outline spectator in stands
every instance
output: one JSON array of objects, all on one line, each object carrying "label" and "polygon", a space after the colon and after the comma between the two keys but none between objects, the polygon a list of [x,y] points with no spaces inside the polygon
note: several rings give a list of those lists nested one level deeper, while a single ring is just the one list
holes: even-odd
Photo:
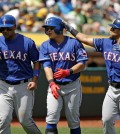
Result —
[{"label": "spectator in stands", "polygon": [[0,17],[4,15],[4,11],[2,7],[0,7]]},{"label": "spectator in stands", "polygon": [[109,16],[113,19],[116,19],[118,17],[118,13],[115,11],[114,6],[115,5],[110,5],[106,8],[106,12],[107,11]]},{"label": "spectator in stands", "polygon": [[104,35],[105,33],[105,28],[103,26],[102,27],[100,23],[96,21],[96,22],[93,23],[91,29],[91,34],[94,35]]},{"label": "spectator in stands", "polygon": [[46,6],[49,8],[55,4],[55,0],[46,0]]},{"label": "spectator in stands", "polygon": [[[111,21],[111,18],[113,21],[113,18],[120,17],[120,1],[118,0],[93,0],[47,0],[22,0],[16,2],[16,0],[12,0],[10,3],[10,0],[0,0],[0,16],[4,15],[5,14],[10,14],[14,15],[14,16],[19,23],[18,24],[18,30],[25,31],[26,24],[25,24],[27,19],[28,21],[28,16],[32,14],[34,15],[35,22],[33,27],[32,32],[36,32],[42,30],[41,27],[43,24],[46,18],[51,16],[52,15],[60,16],[62,18],[75,25],[75,29],[76,27],[79,31],[83,31],[86,32],[86,30],[89,26],[88,33],[90,33],[91,32],[89,24],[92,24],[97,21],[98,22],[99,22],[101,26],[99,27],[103,27],[107,30],[104,31],[108,34],[108,32],[106,26],[107,22]],[[42,8],[47,8],[48,12],[45,13],[45,16],[41,13],[40,13],[41,8],[43,10]],[[87,22],[86,20],[84,17],[84,15],[87,19]],[[18,7],[20,8],[16,8],[16,4]],[[106,15],[108,17],[105,17],[105,13]],[[42,14],[40,16],[39,16],[39,14]],[[68,16],[70,16],[69,18],[68,20]],[[40,17],[41,16],[43,16],[45,17],[41,17]],[[79,23],[80,25],[76,24]],[[55,4],[55,8],[54,6]],[[53,10],[52,8],[53,6]],[[76,14],[76,18],[75,16]],[[82,24],[82,28],[81,26]]]},{"label": "spectator in stands", "polygon": [[49,12],[46,17],[45,20],[46,20],[51,17],[61,17],[62,19],[62,15],[60,10],[58,6],[59,5],[54,4],[56,5],[54,5],[49,8]]},{"label": "spectator in stands", "polygon": [[57,3],[58,7],[59,7],[61,12],[63,15],[68,14],[71,10],[72,12],[73,8],[71,2],[70,2],[67,0],[59,0]]},{"label": "spectator in stands", "polygon": [[84,24],[82,27],[82,31],[85,35],[86,34],[90,35],[92,31],[92,25],[87,23],[88,24]]},{"label": "spectator in stands", "polygon": [[39,9],[37,13],[36,12],[36,16],[37,20],[42,21],[43,21],[44,24],[44,21],[48,13],[48,9],[46,7],[42,7],[44,8]]},{"label": "spectator in stands", "polygon": [[70,26],[73,26],[76,30],[77,28],[79,32],[80,30],[81,32],[83,24],[87,23],[87,18],[82,12],[82,10],[81,5],[76,5],[76,6],[73,11],[70,12],[66,15],[64,15],[65,20],[70,24],[72,25]]},{"label": "spectator in stands", "polygon": [[34,7],[38,6],[43,7],[45,6],[45,2],[44,4],[43,0],[24,0],[27,4],[28,5]]}]

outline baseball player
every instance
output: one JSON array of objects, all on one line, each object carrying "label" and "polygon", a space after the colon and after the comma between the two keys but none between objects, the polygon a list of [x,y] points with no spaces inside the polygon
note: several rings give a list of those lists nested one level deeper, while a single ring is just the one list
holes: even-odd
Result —
[{"label": "baseball player", "polygon": [[[41,134],[40,130],[39,130],[34,121],[32,118],[32,113],[34,101],[34,89],[35,89],[37,85],[37,81],[39,74],[39,67],[40,69],[39,60],[39,53],[33,40],[15,32],[16,26],[16,22],[15,18],[11,15],[5,15],[0,18],[0,32],[1,32],[3,36],[0,36],[0,134],[9,134],[11,133],[10,129],[10,125],[12,118],[13,109],[15,109],[16,114],[19,121],[22,126],[26,132],[28,134]],[[33,62],[33,69],[31,63],[31,62]]]},{"label": "baseball player", "polygon": [[47,122],[46,129],[46,134],[58,134],[57,125],[59,121],[60,117],[60,113],[62,109],[62,108],[64,104],[65,114],[67,119],[71,134],[81,134],[80,124],[79,113],[79,109],[81,104],[82,98],[81,84],[79,79],[81,70],[84,70],[86,60],[88,59],[87,54],[82,44],[74,38],[68,37],[70,36],[65,36],[63,35],[63,31],[64,27],[61,19],[55,17],[52,17],[48,18],[43,26],[45,29],[45,34],[49,36],[49,40],[45,41],[40,47],[40,49],[39,53],[40,57],[39,59],[40,61],[43,65],[46,76],[47,79],[49,83],[47,99],[47,111],[46,124]]},{"label": "baseball player", "polygon": [[79,32],[70,26],[65,22],[63,22],[64,25],[68,31],[80,41],[90,46],[95,47],[95,48],[97,52],[101,52],[105,60],[106,68],[108,76],[108,80],[109,84],[108,90],[104,99],[102,109],[102,117],[104,132],[104,134],[116,134],[114,126],[115,120],[120,111],[120,18],[118,18],[112,23],[114,24],[109,24],[110,28],[110,37],[106,38],[90,38],[90,37]]}]

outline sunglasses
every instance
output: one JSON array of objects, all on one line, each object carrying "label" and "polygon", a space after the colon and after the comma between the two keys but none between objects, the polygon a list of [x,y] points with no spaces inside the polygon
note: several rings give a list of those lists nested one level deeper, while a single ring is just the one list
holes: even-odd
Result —
[{"label": "sunglasses", "polygon": [[119,28],[112,28],[114,27],[111,28],[113,31],[117,29],[120,30]]},{"label": "sunglasses", "polygon": [[14,30],[12,29],[14,28],[6,27],[2,27],[4,28],[0,28],[0,30],[1,32],[5,30],[10,31]]},{"label": "sunglasses", "polygon": [[54,30],[54,27],[45,27],[45,31],[52,30]]}]

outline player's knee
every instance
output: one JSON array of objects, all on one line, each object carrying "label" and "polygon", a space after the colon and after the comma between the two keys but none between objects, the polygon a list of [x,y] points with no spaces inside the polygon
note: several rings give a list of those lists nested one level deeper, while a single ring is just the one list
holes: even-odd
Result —
[{"label": "player's knee", "polygon": [[102,118],[103,126],[110,126],[115,124],[115,121],[113,119],[109,118]]},{"label": "player's knee", "polygon": [[54,128],[50,129],[46,129],[45,134],[58,134],[58,132],[57,128],[52,129]]}]

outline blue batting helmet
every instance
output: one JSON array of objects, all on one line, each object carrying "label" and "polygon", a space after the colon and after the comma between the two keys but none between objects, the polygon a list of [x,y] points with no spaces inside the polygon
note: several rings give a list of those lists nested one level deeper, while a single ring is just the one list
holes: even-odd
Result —
[{"label": "blue batting helmet", "polygon": [[15,18],[11,15],[5,15],[1,17],[0,20],[0,27],[11,27],[15,25],[16,23],[16,22]]},{"label": "blue batting helmet", "polygon": [[55,27],[54,30],[56,34],[62,34],[63,33],[63,29],[64,27],[61,19],[57,17],[52,17],[48,18],[45,22],[45,25],[43,25],[44,28],[50,26]]},{"label": "blue batting helmet", "polygon": [[112,26],[110,27],[115,28],[120,29],[120,18],[118,18],[112,23],[114,24],[109,24],[109,26]]}]

